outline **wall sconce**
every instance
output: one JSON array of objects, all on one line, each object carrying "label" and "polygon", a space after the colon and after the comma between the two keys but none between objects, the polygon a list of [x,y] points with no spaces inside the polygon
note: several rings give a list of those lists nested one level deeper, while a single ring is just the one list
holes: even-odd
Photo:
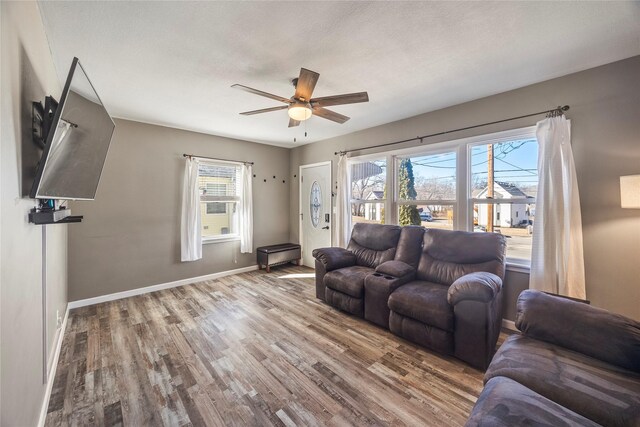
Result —
[{"label": "wall sconce", "polygon": [[630,175],[628,176],[621,176],[620,179],[621,207],[624,208],[640,209],[640,175]]}]

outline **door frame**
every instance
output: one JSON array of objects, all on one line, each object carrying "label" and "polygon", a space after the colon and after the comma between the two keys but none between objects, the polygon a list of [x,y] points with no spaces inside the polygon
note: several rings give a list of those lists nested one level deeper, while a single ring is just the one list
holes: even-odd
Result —
[{"label": "door frame", "polygon": [[300,216],[302,213],[302,174],[304,169],[320,166],[329,166],[329,183],[330,205],[329,209],[330,217],[329,227],[330,239],[330,246],[333,246],[333,221],[334,217],[333,212],[333,192],[332,169],[332,160],[320,162],[310,164],[300,165],[299,168],[298,180],[299,186],[299,204],[298,208],[299,238],[302,251],[304,251],[304,238],[302,222]]}]

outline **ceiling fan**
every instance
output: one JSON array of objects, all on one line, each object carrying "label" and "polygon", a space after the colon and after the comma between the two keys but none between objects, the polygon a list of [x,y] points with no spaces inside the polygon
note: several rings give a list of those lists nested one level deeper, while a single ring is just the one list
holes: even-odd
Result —
[{"label": "ceiling fan", "polygon": [[350,118],[323,107],[329,106],[340,105],[357,103],[369,101],[367,92],[362,92],[330,96],[314,98],[312,98],[312,94],[320,74],[301,67],[299,77],[292,80],[295,90],[295,94],[290,98],[286,98],[238,84],[231,85],[236,88],[258,95],[279,101],[288,105],[279,106],[239,113],[242,115],[251,115],[286,109],[288,109],[289,121],[289,127],[294,127],[299,125],[301,121],[307,120],[313,115],[327,119],[342,124]]}]

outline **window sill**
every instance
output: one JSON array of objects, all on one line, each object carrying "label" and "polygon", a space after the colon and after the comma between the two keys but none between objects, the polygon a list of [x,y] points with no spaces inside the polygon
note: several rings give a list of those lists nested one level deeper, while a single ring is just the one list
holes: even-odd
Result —
[{"label": "window sill", "polygon": [[235,241],[240,241],[240,237],[238,236],[231,236],[227,237],[223,237],[207,238],[203,238],[202,243],[204,245],[217,243],[221,243]]},{"label": "window sill", "polygon": [[523,261],[509,260],[506,263],[506,270],[509,271],[522,273],[529,274],[530,272],[530,264],[524,263]]}]

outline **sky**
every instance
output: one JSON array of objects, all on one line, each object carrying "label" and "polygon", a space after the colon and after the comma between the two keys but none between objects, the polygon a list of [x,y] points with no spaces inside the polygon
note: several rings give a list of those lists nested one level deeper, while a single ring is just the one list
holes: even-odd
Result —
[{"label": "sky", "polygon": [[[527,186],[537,184],[537,142],[534,138],[527,140],[519,140],[494,145],[494,165],[496,181],[505,181]],[[415,177],[436,178],[446,181],[455,182],[455,152],[427,156],[413,157],[412,161]],[[486,181],[487,175],[487,145],[472,147],[471,153],[472,173],[475,178]]]}]

